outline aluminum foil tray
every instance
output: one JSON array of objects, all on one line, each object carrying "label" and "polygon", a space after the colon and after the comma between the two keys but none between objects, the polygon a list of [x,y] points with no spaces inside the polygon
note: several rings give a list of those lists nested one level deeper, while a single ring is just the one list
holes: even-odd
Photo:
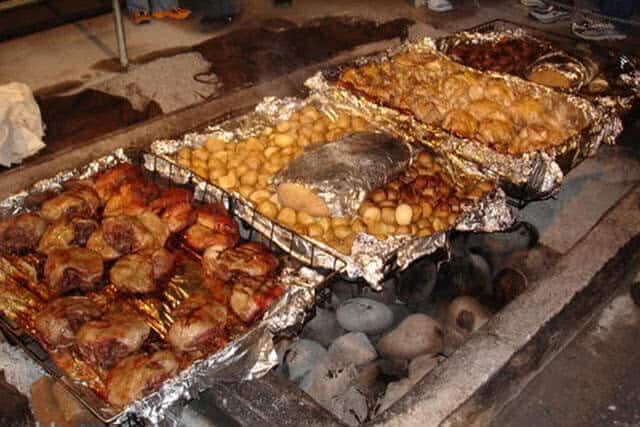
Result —
[{"label": "aluminum foil tray", "polygon": [[[275,248],[283,265],[279,279],[286,289],[284,294],[276,301],[260,319],[220,350],[202,359],[197,360],[164,383],[158,390],[122,408],[114,407],[101,398],[84,384],[72,379],[59,370],[47,353],[30,333],[31,327],[25,319],[36,307],[30,303],[28,283],[32,282],[21,268],[22,264],[13,264],[6,256],[0,256],[0,286],[9,286],[19,297],[3,308],[3,313],[0,317],[0,328],[53,377],[57,379],[85,406],[104,423],[131,425],[131,419],[144,420],[153,425],[163,422],[169,425],[177,425],[178,421],[175,416],[185,400],[195,397],[216,382],[248,380],[264,375],[278,363],[273,346],[273,337],[300,327],[313,311],[316,290],[321,291],[330,279],[328,276],[308,268]],[[172,171],[164,168],[161,173],[154,168],[156,156],[143,152],[117,150],[111,154],[92,162],[80,169],[62,172],[51,178],[40,181],[28,189],[15,194],[0,202],[0,215],[7,216],[29,210],[30,202],[40,193],[58,189],[62,183],[72,178],[87,178],[98,172],[120,163],[127,162],[142,167],[146,177],[160,186],[185,185],[192,188],[194,184],[177,169]],[[260,240],[261,236],[240,223],[241,237],[246,240]],[[193,194],[196,201],[206,202],[204,193],[200,191]],[[229,210],[234,208],[231,199],[221,200]],[[154,328],[154,318],[149,318],[150,325]]]},{"label": "aluminum foil tray", "polygon": [[[437,232],[427,237],[403,236],[394,236],[382,241],[366,233],[359,233],[352,246],[350,256],[322,242],[300,234],[284,225],[261,214],[254,204],[238,193],[231,193],[177,164],[176,153],[183,147],[199,148],[211,139],[221,139],[228,143],[256,135],[267,127],[273,127],[280,121],[288,118],[291,114],[307,105],[314,105],[330,117],[337,117],[337,110],[346,110],[350,108],[319,94],[303,100],[292,98],[286,99],[266,98],[253,112],[228,120],[201,133],[189,134],[178,140],[160,140],[151,144],[151,151],[158,156],[150,168],[166,173],[184,175],[184,179],[197,183],[196,191],[206,200],[220,200],[232,204],[234,214],[292,256],[310,266],[342,273],[351,279],[362,278],[375,289],[381,289],[383,280],[391,271],[405,269],[413,261],[446,246],[448,230]],[[502,190],[497,189],[466,210],[458,223],[452,229],[475,231],[497,231],[508,227],[515,220]],[[478,180],[485,179],[480,173],[473,173]],[[451,162],[451,167],[461,174],[457,166]],[[372,118],[364,114],[367,121]]]}]

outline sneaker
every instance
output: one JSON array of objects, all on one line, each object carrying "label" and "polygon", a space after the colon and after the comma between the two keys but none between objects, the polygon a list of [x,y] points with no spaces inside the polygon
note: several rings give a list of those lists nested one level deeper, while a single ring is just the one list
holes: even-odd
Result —
[{"label": "sneaker", "polygon": [[427,7],[431,10],[437,12],[445,12],[450,11],[454,8],[453,7],[449,0],[428,0],[427,3]]},{"label": "sneaker", "polygon": [[582,22],[574,22],[572,25],[572,32],[578,37],[583,39],[596,41],[603,40],[624,40],[627,36],[616,29],[616,28],[612,23],[587,20]]},{"label": "sneaker", "polygon": [[153,17],[157,19],[162,19],[167,18],[177,20],[183,20],[187,18],[191,15],[191,10],[179,7],[171,10],[161,10],[153,12]]},{"label": "sneaker", "polygon": [[133,23],[137,25],[150,23],[151,21],[151,14],[147,11],[134,11],[130,13],[130,18]]},{"label": "sneaker", "polygon": [[569,17],[572,15],[568,12],[554,8],[553,6],[549,6],[542,8],[534,8],[529,11],[529,15],[540,22],[548,24],[571,18]]},{"label": "sneaker", "polygon": [[540,0],[520,0],[520,3],[525,6],[531,8],[543,8],[547,7],[547,5],[544,1]]}]

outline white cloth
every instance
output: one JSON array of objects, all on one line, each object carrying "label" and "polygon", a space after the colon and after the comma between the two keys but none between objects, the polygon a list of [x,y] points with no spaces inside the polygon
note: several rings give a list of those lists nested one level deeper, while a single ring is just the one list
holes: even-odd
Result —
[{"label": "white cloth", "polygon": [[0,165],[8,167],[17,163],[21,163],[23,159],[34,154],[46,146],[43,142],[44,131],[40,111],[30,88],[22,83],[13,82],[5,85],[0,85]]}]

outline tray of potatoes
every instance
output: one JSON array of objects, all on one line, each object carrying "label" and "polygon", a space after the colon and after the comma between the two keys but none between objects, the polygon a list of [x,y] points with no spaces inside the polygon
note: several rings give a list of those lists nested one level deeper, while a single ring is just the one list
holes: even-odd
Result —
[{"label": "tray of potatoes", "polygon": [[[502,192],[490,181],[455,174],[444,160],[424,151],[417,155],[411,167],[387,185],[372,191],[353,217],[316,217],[280,205],[272,181],[274,176],[292,160],[302,155],[306,147],[333,141],[350,132],[376,130],[361,117],[347,113],[334,106],[311,99],[296,102],[297,108],[290,109],[287,114],[275,114],[271,108],[271,123],[263,123],[264,115],[251,113],[243,119],[237,118],[201,134],[187,136],[179,141],[158,141],[152,145],[152,151],[170,162],[189,170],[202,181],[204,190],[217,200],[228,198],[234,199],[234,213],[283,249],[312,266],[345,271],[350,278],[363,277],[374,286],[392,266],[388,265],[399,258],[406,264],[445,245],[445,233],[463,222],[466,215],[473,210],[475,219],[479,209],[496,209],[501,212],[499,223],[491,225],[494,229],[508,226],[512,219]],[[241,132],[237,127],[248,129],[253,122],[252,131]],[[265,111],[264,106],[258,106],[255,111]]]}]

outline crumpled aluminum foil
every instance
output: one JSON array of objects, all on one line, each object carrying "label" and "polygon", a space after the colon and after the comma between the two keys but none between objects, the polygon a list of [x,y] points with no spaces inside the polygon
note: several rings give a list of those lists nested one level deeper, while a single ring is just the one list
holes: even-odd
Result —
[{"label": "crumpled aluminum foil", "polygon": [[[360,233],[354,241],[350,255],[346,255],[322,242],[300,235],[258,212],[253,204],[237,194],[232,195],[176,164],[173,156],[182,146],[198,147],[211,138],[220,138],[227,141],[255,135],[269,123],[273,126],[277,122],[288,118],[291,113],[311,103],[319,108],[330,117],[336,117],[339,110],[357,113],[348,100],[344,103],[326,96],[326,93],[316,93],[303,100],[291,98],[282,99],[266,98],[250,113],[211,127],[205,133],[191,133],[178,140],[160,140],[151,144],[151,151],[160,156],[149,160],[160,173],[170,173],[183,176],[187,180],[197,183],[196,195],[206,200],[232,203],[236,215],[294,257],[310,266],[344,273],[350,279],[363,278],[374,290],[381,290],[384,277],[389,271],[407,268],[410,263],[445,246],[447,239],[446,233],[440,232],[428,237],[394,236],[381,241],[365,233]],[[493,195],[486,196],[492,201],[478,204],[466,211],[460,220],[466,229],[477,231],[493,231],[507,228],[514,222],[514,216],[507,204],[505,193],[498,188]],[[372,117],[371,112],[366,110],[357,114],[374,123],[382,130],[406,137],[405,141],[410,142],[414,140],[410,133],[395,130],[402,128],[402,118],[391,112],[389,116]],[[479,220],[473,225],[474,220],[465,220],[468,214],[477,219],[485,217],[485,212],[490,221]],[[456,173],[467,173],[462,171],[454,171],[457,165],[453,161],[450,172],[454,178]],[[481,172],[475,171],[469,174],[479,178],[483,176]]]},{"label": "crumpled aluminum foil", "polygon": [[354,215],[369,192],[376,188],[381,187],[411,165],[412,151],[410,146],[387,134],[367,132],[359,132],[345,135],[338,140],[318,146],[306,147],[304,156],[290,162],[284,169],[276,174],[273,181],[275,186],[285,183],[295,183],[311,191],[323,200],[334,218]]},{"label": "crumpled aluminum foil", "polygon": [[[376,126],[386,131],[422,143],[445,157],[457,157],[459,165],[468,167],[471,174],[480,170],[485,176],[497,179],[519,189],[517,197],[529,200],[542,198],[557,191],[564,176],[558,160],[562,156],[565,173],[586,158],[594,155],[601,143],[612,144],[623,128],[620,117],[606,114],[604,110],[579,97],[571,95],[560,95],[583,112],[589,123],[586,129],[568,138],[563,144],[538,151],[515,156],[499,153],[486,145],[474,140],[455,136],[439,128],[422,123],[413,116],[379,104],[333,83],[344,69],[369,63],[381,63],[398,53],[409,50],[447,56],[437,50],[435,39],[427,38],[420,41],[409,42],[383,53],[360,59],[354,63],[318,72],[304,83],[314,95],[346,108],[350,113],[365,117]],[[549,88],[522,80],[516,77],[490,72],[481,72],[467,67],[470,72],[483,74],[503,80],[511,86],[524,88],[534,96],[559,95]]]},{"label": "crumpled aluminum foil", "polygon": [[[64,377],[61,382],[96,415],[103,421],[117,425],[126,422],[131,414],[146,420],[152,425],[178,425],[178,420],[171,416],[181,404],[209,387],[215,382],[249,380],[266,374],[278,363],[273,344],[274,335],[301,325],[315,301],[315,289],[327,279],[324,275],[300,264],[291,258],[284,258],[285,265],[278,280],[286,287],[286,292],[269,309],[245,334],[219,351],[195,362],[172,379],[168,380],[156,391],[124,408],[117,408],[98,398],[91,390],[80,383]],[[124,162],[139,163],[151,172],[156,172],[154,163],[149,157],[156,157],[140,152],[119,149],[110,154],[91,162],[82,168],[60,172],[53,177],[39,181],[30,188],[15,194],[0,201],[0,214],[11,215],[28,210],[27,200],[36,193],[60,190],[64,182],[74,178],[88,178],[103,170]],[[179,184],[188,182],[180,169],[163,170],[163,175]],[[202,192],[194,192],[195,200],[202,200]],[[6,277],[0,270],[0,280]],[[37,358],[38,363],[45,363]]]}]

